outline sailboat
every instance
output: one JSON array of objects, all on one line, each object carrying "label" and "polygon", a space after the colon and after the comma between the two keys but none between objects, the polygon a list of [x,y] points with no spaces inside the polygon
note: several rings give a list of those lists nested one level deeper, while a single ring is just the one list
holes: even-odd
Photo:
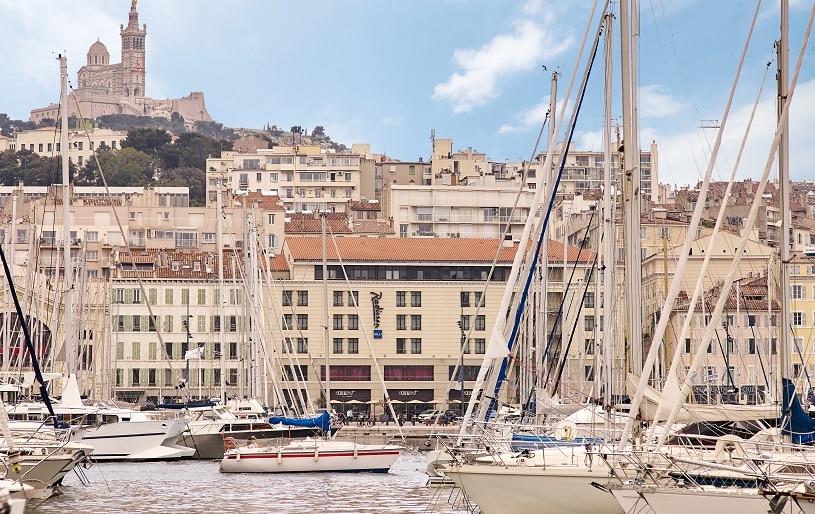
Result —
[{"label": "sailboat", "polygon": [[[73,342],[76,335],[73,325],[73,268],[71,252],[70,180],[69,173],[67,97],[67,58],[60,54],[61,92],[61,128],[60,133],[63,188],[62,195],[64,239],[64,301],[63,330],[67,372],[62,375],[62,388],[60,402],[53,405],[47,398],[46,385],[37,365],[35,370],[45,402],[24,401],[6,407],[9,417],[16,420],[41,422],[54,419],[63,428],[70,429],[72,442],[83,443],[83,448],[93,448],[93,457],[98,460],[166,460],[190,457],[196,450],[176,444],[178,439],[187,427],[187,420],[182,417],[166,415],[162,413],[122,408],[102,402],[86,406],[81,399],[76,373],[77,365]],[[32,345],[29,350],[34,360],[35,353]]]},{"label": "sailboat", "polygon": [[[325,410],[321,415],[311,419],[302,420],[286,418],[274,418],[287,425],[296,425],[320,428],[325,435],[321,437],[264,446],[254,439],[245,445],[237,445],[235,440],[228,438],[224,440],[225,449],[219,470],[224,473],[256,472],[269,473],[314,472],[374,472],[387,473],[403,451],[403,446],[388,444],[360,444],[355,441],[343,441],[335,439],[331,436],[331,422],[329,413]],[[326,231],[326,213],[322,214],[322,276],[324,311],[325,363],[326,374],[325,398],[330,399],[329,327],[328,318],[328,307]]]}]

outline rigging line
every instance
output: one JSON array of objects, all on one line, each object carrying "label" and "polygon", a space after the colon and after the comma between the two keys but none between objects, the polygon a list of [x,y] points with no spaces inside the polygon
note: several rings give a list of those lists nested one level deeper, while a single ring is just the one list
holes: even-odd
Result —
[{"label": "rigging line", "polygon": [[[22,311],[16,291],[16,288],[12,286],[10,290],[17,314],[21,321],[21,327],[23,332],[25,343],[31,355],[32,365],[35,376],[40,385],[40,393],[50,415],[56,424],[56,416],[47,391],[47,386],[42,375],[38,361],[36,357],[36,352],[29,333],[27,320]],[[10,282],[11,276],[9,267],[2,244],[0,244],[0,256],[6,276]]]},{"label": "rigging line", "polygon": [[[747,53],[759,11],[753,13],[751,28],[742,50],[735,76],[728,95],[720,129],[717,133],[712,156],[708,163],[705,175],[689,226],[695,229],[700,222],[703,206],[708,194],[710,180],[724,135],[724,128],[727,124],[731,113],[732,105]],[[662,341],[670,314],[669,309],[676,301],[683,274],[675,272],[659,317],[659,321],[654,331],[653,340]],[[712,255],[713,244],[724,217],[724,203],[719,211],[713,234],[710,238],[700,274],[695,286],[688,307],[689,312],[693,312],[698,298],[703,294],[703,284],[702,280]],[[624,437],[626,439],[635,423],[634,416],[641,400],[643,387],[650,376],[643,372],[639,378],[638,388],[632,400],[632,407],[629,411]],[[693,233],[688,231],[685,238],[676,271],[683,272],[689,259],[693,240]],[[652,347],[647,354],[645,368],[649,369],[656,360],[656,347]],[[666,406],[662,400],[654,416],[655,420],[649,428],[649,438],[653,433],[660,413]],[[684,337],[690,327],[690,319],[686,318],[680,338]],[[728,194],[732,186],[732,180],[736,172],[735,166],[731,172],[731,179],[728,183]],[[673,394],[677,384],[668,381],[667,384]],[[694,361],[699,360],[701,347],[694,357]],[[675,353],[671,364],[672,368],[679,354]],[[741,256],[734,253],[734,259],[740,262]],[[742,144],[747,140],[745,132]],[[748,225],[756,223],[748,219]],[[676,402],[674,410],[679,406]]]},{"label": "rigging line", "polygon": [[[519,322],[523,313],[523,307],[526,302],[529,286],[534,275],[535,264],[540,254],[543,241],[546,240],[546,230],[563,173],[568,150],[564,150],[559,170],[552,188],[552,194],[548,203],[545,216],[540,226],[536,244],[522,292],[518,301],[520,308],[516,310],[515,319],[506,345],[511,353],[517,337]],[[604,18],[600,23],[589,56],[589,61],[579,90],[578,101],[570,121],[569,135],[563,148],[567,149],[571,143],[576,129],[576,122],[584,100],[588,82],[598,50],[600,38],[605,22]],[[498,397],[502,383],[506,377],[507,360],[503,359],[500,366],[492,397]],[[491,400],[487,408],[487,418],[494,409],[495,400]],[[564,244],[563,250],[565,255],[567,250]]]},{"label": "rigging line", "polygon": [[[483,300],[487,292],[501,253],[503,249],[500,243],[510,231],[511,222],[508,222],[499,240],[493,260],[482,288],[481,295],[482,300],[478,301],[476,305],[476,309],[473,315],[476,320],[485,303]],[[469,342],[475,328],[475,322],[468,327],[465,339],[465,344],[461,345],[459,356],[448,384],[448,391],[458,379],[458,374],[462,365],[462,360],[465,354],[465,349],[469,346]],[[511,221],[514,217],[514,213],[527,179],[529,166],[529,162],[524,162],[523,169],[523,175],[512,207],[507,220]],[[550,113],[548,109],[540,129],[533,151],[533,156],[536,154],[538,145],[547,122],[550,117]],[[529,216],[533,215],[532,211],[535,206],[530,206],[530,211]],[[521,251],[520,244],[517,251]]]},{"label": "rigging line", "polygon": [[[556,330],[560,324],[564,311],[564,305],[574,279],[579,261],[588,238],[589,229],[591,228],[597,209],[594,209],[592,213],[585,229],[579,250],[571,269],[571,273],[569,279],[566,284],[567,286],[562,295],[562,300],[558,310],[557,315],[547,339],[547,344],[544,351],[545,355],[549,356],[554,342]],[[593,264],[589,269],[592,270],[597,266],[597,253],[595,253],[595,258]],[[583,304],[585,297],[585,293],[579,304],[579,309],[582,309]],[[551,371],[549,371],[546,378],[546,382],[549,383],[551,378]],[[558,376],[554,384],[555,388],[561,379]],[[578,322],[579,311],[575,320],[575,327]],[[563,249],[565,257],[567,250],[564,243]],[[566,353],[562,352],[562,359],[566,359]],[[552,389],[552,394],[556,394],[556,389]],[[552,366],[557,366],[557,363],[553,363]],[[562,342],[562,333],[561,335],[561,344]]]},{"label": "rigging line", "polygon": [[[272,295],[282,298],[282,291],[278,290],[277,283],[271,276],[272,258],[266,255],[266,270],[264,277],[270,307],[262,313],[266,317],[271,339],[271,334],[277,331],[283,339],[280,344],[283,350],[289,328],[283,326],[283,318],[276,308],[277,302],[273,299]],[[275,366],[280,365],[281,370],[285,369],[285,363],[272,340],[268,349],[264,341],[263,347],[265,356],[271,364]],[[303,398],[299,380],[303,378],[299,372],[299,359],[294,361],[298,363],[296,369],[290,357],[287,353],[288,364],[297,386],[296,394],[304,406],[306,398]],[[276,381],[277,373],[272,373],[275,392],[280,404],[286,403],[282,388]],[[294,395],[289,384],[290,380],[284,372],[280,377],[293,399]],[[318,385],[322,388],[320,375],[316,374]],[[294,402],[298,413],[301,406]]]},{"label": "rigging line", "polygon": [[[144,283],[141,278],[141,272],[137,270],[134,262],[134,274],[149,314],[149,318],[152,322],[155,328],[155,332],[162,353],[168,366],[171,371],[175,369],[171,356],[167,353],[163,335],[160,329],[158,320],[150,304],[148,295]],[[127,253],[134,257],[135,256],[115,205],[111,201],[111,211],[113,212],[119,232],[122,236]],[[108,198],[112,198],[109,186],[96,151],[93,156],[106,193]],[[75,95],[74,97],[80,120],[82,118],[81,108]],[[220,255],[218,259],[218,264],[222,265]],[[122,267],[121,262],[118,265]],[[225,380],[224,376],[221,380]]]},{"label": "rigging line", "polygon": [[564,351],[562,352],[563,356],[560,360],[559,368],[555,380],[554,388],[556,388],[560,385],[563,371],[566,363],[566,357],[571,347],[578,326],[580,314],[584,305],[585,296],[591,284],[591,279],[597,264],[598,256],[596,252],[593,263],[589,270],[589,277],[586,279],[584,288],[583,297],[578,305],[577,313],[575,315],[574,322],[568,343]]},{"label": "rigging line", "polygon": [[[359,315],[359,307],[356,295],[352,294],[349,296],[352,299],[354,308],[357,313],[359,320],[359,325],[363,333],[368,349],[373,360],[373,366],[376,370],[381,385],[383,389],[384,399],[389,407],[391,416],[394,420],[398,419],[394,408],[390,398],[383,373],[378,361],[371,341],[363,321]],[[351,292],[351,284],[349,279],[332,230],[330,224],[326,223],[327,229],[330,236],[337,260],[342,271],[344,280],[347,288]],[[396,423],[401,438],[404,442],[405,436],[400,423]],[[328,277],[322,277],[326,281]],[[434,421],[438,423],[438,418]],[[328,369],[325,374],[328,375]]]},{"label": "rigging line", "polygon": [[[523,254],[516,252],[499,309],[499,314],[496,320],[496,326],[493,330],[487,350],[487,355],[479,369],[473,389],[473,393],[465,411],[465,420],[474,418],[480,422],[486,422],[491,408],[491,401],[486,403],[487,395],[483,392],[493,382],[496,362],[503,357],[494,356],[494,346],[501,345],[500,352],[506,345],[504,335],[506,331],[506,321],[504,312],[510,312],[518,306],[514,301],[510,307],[511,297],[510,288],[518,279]],[[591,13],[586,22],[578,54],[575,61],[575,68],[580,63],[591,28],[598,1],[595,0],[592,5]],[[568,102],[562,102],[555,130],[551,132],[549,143],[549,150],[555,146],[555,135],[559,130],[567,108]],[[521,240],[526,242],[529,237],[533,226],[531,216],[525,223]],[[464,423],[459,433],[462,437],[478,427]],[[577,75],[572,73],[565,97],[569,98]],[[553,158],[552,152],[548,151],[543,166],[548,169],[552,166]],[[537,188],[534,199],[535,205],[539,205],[543,192],[543,188]],[[609,6],[609,0],[605,1],[604,10]],[[543,228],[537,227],[536,232]]]}]

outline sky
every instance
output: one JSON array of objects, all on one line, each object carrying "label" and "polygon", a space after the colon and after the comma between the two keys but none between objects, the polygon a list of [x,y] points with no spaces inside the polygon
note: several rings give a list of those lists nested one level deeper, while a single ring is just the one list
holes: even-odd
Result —
[{"label": "sky", "polygon": [[[214,120],[230,127],[261,128],[270,123],[286,130],[297,124],[309,131],[320,124],[335,143],[370,143],[372,152],[405,161],[429,160],[432,136],[452,140],[454,150],[475,149],[494,161],[528,160],[546,144],[535,145],[550,103],[552,73],[558,73],[557,100],[562,103],[574,80],[564,119],[570,119],[578,85],[586,72],[587,51],[577,57],[588,26],[588,48],[597,29],[598,13],[592,19],[592,0],[311,0],[307,2],[274,0],[138,0],[139,22],[147,25],[146,95],[153,98],[180,98],[194,91],[204,91],[207,109]],[[756,0],[640,0],[640,34],[638,47],[639,137],[642,149],[657,142],[659,181],[677,187],[695,184],[704,175],[717,134],[722,129],[722,147],[713,172],[713,180],[726,180],[737,161],[737,178],[759,178],[767,164],[775,128],[776,61],[772,44],[779,38],[780,0],[765,0],[761,5],[738,83],[734,80],[757,4]],[[91,44],[99,39],[107,46],[113,63],[121,62],[120,24],[127,25],[130,0],[0,0],[0,110],[15,119],[28,119],[30,110],[59,101],[59,53],[67,54],[71,86]],[[793,96],[790,117],[790,173],[794,180],[815,180],[815,63],[809,43]],[[601,46],[592,69],[572,140],[577,149],[602,151],[604,54]],[[813,1],[790,0],[790,78],[794,72]],[[611,52],[614,65],[612,124],[621,122],[618,41]],[[741,160],[737,156],[755,103],[757,109]],[[725,126],[721,128],[733,84],[737,86]],[[568,135],[565,121],[557,135],[560,142]],[[619,27],[614,23],[611,37],[619,41]]]}]

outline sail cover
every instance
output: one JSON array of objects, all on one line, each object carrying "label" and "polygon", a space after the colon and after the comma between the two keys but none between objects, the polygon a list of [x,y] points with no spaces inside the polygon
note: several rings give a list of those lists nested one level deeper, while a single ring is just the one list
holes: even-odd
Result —
[{"label": "sail cover", "polygon": [[293,418],[278,416],[273,416],[268,419],[271,424],[276,424],[281,423],[285,425],[302,427],[319,428],[325,431],[330,431],[330,417],[328,412],[324,412],[320,415],[312,418]]},{"label": "sail cover", "polygon": [[795,387],[792,381],[787,378],[782,378],[783,391],[782,404],[782,433],[791,437],[793,443],[798,444],[811,444],[815,439],[815,422],[807,413],[803,408],[795,392]]}]

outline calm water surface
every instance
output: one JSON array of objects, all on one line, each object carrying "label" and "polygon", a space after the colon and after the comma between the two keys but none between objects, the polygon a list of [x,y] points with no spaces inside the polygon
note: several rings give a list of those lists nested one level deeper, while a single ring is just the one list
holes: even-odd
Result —
[{"label": "calm water surface", "polygon": [[427,487],[426,463],[423,455],[412,451],[402,454],[389,473],[241,474],[221,474],[218,470],[219,461],[192,461],[157,463],[98,463],[85,472],[91,484],[84,487],[73,473],[66,476],[62,496],[50,499],[27,512],[32,513],[230,513],[253,514],[320,512],[333,513],[466,513],[453,489]]}]

